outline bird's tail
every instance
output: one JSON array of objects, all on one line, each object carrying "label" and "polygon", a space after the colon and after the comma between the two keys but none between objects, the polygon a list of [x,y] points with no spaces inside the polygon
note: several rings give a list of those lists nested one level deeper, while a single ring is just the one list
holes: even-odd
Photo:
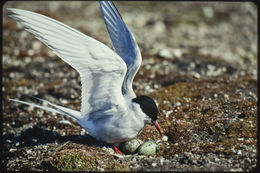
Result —
[{"label": "bird's tail", "polygon": [[77,111],[67,108],[51,103],[48,101],[38,98],[34,96],[32,96],[32,97],[37,99],[43,102],[45,102],[49,105],[53,107],[53,108],[46,106],[36,105],[38,104],[23,101],[14,99],[9,99],[12,101],[13,101],[24,104],[38,108],[52,112],[68,116],[72,118],[78,122],[79,122],[80,118],[81,120],[81,115],[79,111]]}]

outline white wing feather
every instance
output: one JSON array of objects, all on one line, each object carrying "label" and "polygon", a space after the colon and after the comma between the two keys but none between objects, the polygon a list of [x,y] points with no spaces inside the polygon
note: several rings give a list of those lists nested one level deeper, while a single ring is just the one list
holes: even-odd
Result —
[{"label": "white wing feather", "polygon": [[107,107],[120,106],[124,106],[124,98],[121,92],[122,83],[124,79],[127,69],[125,62],[112,50],[102,43],[62,23],[48,17],[29,11],[18,9],[9,8],[8,11],[13,13],[10,16],[26,27],[28,31],[32,33],[37,38],[53,50],[56,55],[69,64],[78,71],[81,77],[82,91],[81,116],[85,116],[93,112],[105,109],[110,109]]},{"label": "white wing feather", "polygon": [[114,48],[118,55],[124,60],[127,65],[127,73],[123,83],[122,90],[123,95],[127,95],[131,98],[135,97],[135,93],[133,92],[132,85],[133,80],[141,64],[142,59],[141,58],[141,54],[138,46],[133,35],[129,29],[127,27],[113,3],[110,1],[99,1],[100,5],[100,9],[102,13],[106,26]]}]

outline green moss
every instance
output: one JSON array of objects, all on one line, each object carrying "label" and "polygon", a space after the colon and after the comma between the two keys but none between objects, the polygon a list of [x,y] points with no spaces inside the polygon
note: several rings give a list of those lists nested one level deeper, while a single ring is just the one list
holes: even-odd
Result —
[{"label": "green moss", "polygon": [[67,144],[66,144],[54,154],[54,157],[50,159],[50,164],[58,170],[61,171],[98,171],[100,167],[100,169],[104,169],[104,171],[128,171],[130,170],[129,166],[125,163],[123,164],[119,162],[111,155],[107,153],[103,150],[101,148],[95,147],[91,147],[80,144],[77,144],[69,143]]},{"label": "green moss", "polygon": [[96,162],[98,161],[98,157],[93,157],[89,155],[85,152],[82,152],[70,150],[64,150],[66,151],[62,151],[57,154],[56,155],[52,162],[51,162],[54,167],[61,171],[80,171],[93,170],[97,169],[97,166]]}]

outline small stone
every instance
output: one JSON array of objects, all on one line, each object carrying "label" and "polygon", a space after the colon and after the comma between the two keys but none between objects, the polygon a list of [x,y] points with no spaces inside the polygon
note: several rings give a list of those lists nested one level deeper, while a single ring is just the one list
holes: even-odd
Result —
[{"label": "small stone", "polygon": [[12,148],[8,151],[10,152],[14,152],[18,150],[16,148]]},{"label": "small stone", "polygon": [[237,155],[241,155],[242,153],[242,151],[241,150],[237,150]]},{"label": "small stone", "polygon": [[64,99],[61,99],[61,103],[64,104],[68,104],[68,101]]},{"label": "small stone", "polygon": [[154,88],[156,89],[160,87],[156,84],[154,84]]},{"label": "small stone", "polygon": [[196,64],[193,62],[190,62],[190,66],[192,70],[193,69],[196,67]]},{"label": "small stone", "polygon": [[172,110],[168,111],[166,111],[165,114],[166,118],[174,111]]},{"label": "small stone", "polygon": [[195,74],[193,74],[195,78],[199,79],[200,78],[200,74],[195,72],[193,73]]},{"label": "small stone", "polygon": [[135,139],[132,139],[123,143],[122,146],[122,151],[127,154],[132,154],[136,153],[138,148],[143,142],[143,141],[137,138],[133,138]]},{"label": "small stone", "polygon": [[164,161],[163,159],[160,159],[160,164],[163,165]]},{"label": "small stone", "polygon": [[228,94],[224,94],[224,96],[227,100],[229,97],[229,95]]},{"label": "small stone", "polygon": [[171,53],[168,49],[164,48],[165,49],[161,49],[158,54],[159,57],[166,58],[172,58],[172,54]]},{"label": "small stone", "polygon": [[219,162],[220,160],[220,159],[215,157],[214,160],[214,162]]},{"label": "small stone", "polygon": [[39,50],[41,48],[42,44],[42,43],[38,41],[34,41],[32,44],[32,48],[35,50]]},{"label": "small stone", "polygon": [[38,139],[34,138],[33,137],[32,142],[36,142],[34,143],[38,142]]},{"label": "small stone", "polygon": [[210,7],[204,7],[203,9],[203,13],[205,17],[210,18],[212,18],[214,15],[214,10]]},{"label": "small stone", "polygon": [[28,154],[32,153],[32,151],[30,150],[26,150],[27,155]]},{"label": "small stone", "polygon": [[149,141],[146,141],[140,146],[138,150],[138,154],[142,155],[146,155],[148,156],[156,154],[156,152],[159,148],[159,147],[156,142],[152,140],[147,140]]},{"label": "small stone", "polygon": [[180,102],[176,102],[172,104],[174,105],[172,106],[176,107],[181,106],[181,103]]},{"label": "small stone", "polygon": [[154,28],[155,32],[158,33],[164,33],[166,28],[165,29],[165,24],[163,22],[159,21],[155,23]]},{"label": "small stone", "polygon": [[168,137],[167,136],[163,136],[162,140],[164,141],[168,141]]},{"label": "small stone", "polygon": [[86,131],[83,129],[80,130],[80,135],[85,135]]},{"label": "small stone", "polygon": [[181,50],[179,49],[174,49],[173,52],[175,56],[175,57],[180,58],[181,58],[182,54],[183,54]]},{"label": "small stone", "polygon": [[71,122],[67,120],[60,120],[59,123],[64,124],[72,125],[71,124]]},{"label": "small stone", "polygon": [[26,57],[24,60],[25,63],[30,63],[31,62],[31,58],[30,57]]},{"label": "small stone", "polygon": [[8,139],[7,139],[3,142],[6,143],[12,143],[12,141]]},{"label": "small stone", "polygon": [[27,53],[28,53],[29,56],[33,56],[35,52],[34,51],[33,49],[29,49]]},{"label": "small stone", "polygon": [[152,167],[156,167],[157,165],[157,163],[152,163]]},{"label": "small stone", "polygon": [[20,51],[17,49],[14,50],[14,55],[17,56],[20,54]]}]

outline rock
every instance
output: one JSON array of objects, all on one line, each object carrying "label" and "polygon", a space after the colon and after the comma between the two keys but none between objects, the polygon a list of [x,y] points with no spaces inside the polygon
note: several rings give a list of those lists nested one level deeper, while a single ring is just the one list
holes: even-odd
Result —
[{"label": "rock", "polygon": [[205,17],[210,18],[214,17],[214,10],[210,7],[204,7],[203,9],[203,13]]},{"label": "rock", "polygon": [[175,107],[181,106],[181,103],[177,101],[178,102],[174,102],[172,105]]},{"label": "rock", "polygon": [[163,136],[162,140],[164,141],[168,141],[168,137],[167,136]]},{"label": "rock", "polygon": [[151,155],[157,154],[156,153],[156,152],[159,148],[158,144],[154,141],[153,140],[149,140],[145,142],[139,147],[138,152],[138,154],[143,155],[148,155],[146,156]]},{"label": "rock", "polygon": [[135,139],[132,139],[123,143],[122,146],[122,151],[127,154],[132,154],[136,153],[138,148],[143,142],[143,141],[137,138],[133,138]]},{"label": "rock", "polygon": [[194,71],[193,76],[198,79],[200,78],[200,74],[196,72],[195,73]]},{"label": "rock", "polygon": [[152,163],[152,166],[155,167],[157,166],[157,163]]},{"label": "rock", "polygon": [[72,123],[70,121],[66,120],[60,120],[59,123],[64,124],[72,125]]},{"label": "rock", "polygon": [[178,58],[182,58],[181,57],[183,53],[180,49],[174,49],[173,52],[174,56]]},{"label": "rock", "polygon": [[165,48],[163,49],[161,49],[158,53],[158,55],[159,57],[171,59],[173,56],[171,52],[169,52],[171,51]]}]

